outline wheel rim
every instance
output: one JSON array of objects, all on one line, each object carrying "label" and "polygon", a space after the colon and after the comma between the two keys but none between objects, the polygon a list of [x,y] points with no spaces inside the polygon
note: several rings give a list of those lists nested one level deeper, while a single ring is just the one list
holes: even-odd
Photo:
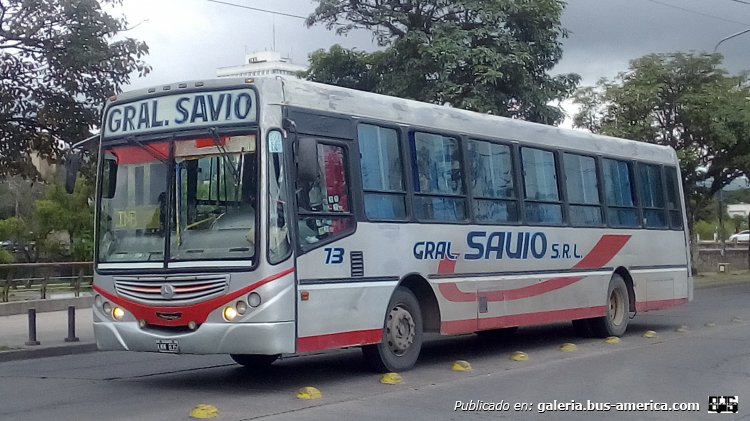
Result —
[{"label": "wheel rim", "polygon": [[610,296],[609,302],[608,313],[610,320],[614,326],[619,326],[623,322],[625,315],[625,299],[623,293],[620,289],[614,289]]},{"label": "wheel rim", "polygon": [[394,355],[403,355],[410,347],[414,340],[415,334],[415,324],[412,316],[409,310],[401,304],[392,308],[389,313],[386,325],[386,337],[389,348]]}]

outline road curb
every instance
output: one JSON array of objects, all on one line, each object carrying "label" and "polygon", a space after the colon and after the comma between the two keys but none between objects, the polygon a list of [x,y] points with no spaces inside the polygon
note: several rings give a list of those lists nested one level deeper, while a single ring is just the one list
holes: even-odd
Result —
[{"label": "road curb", "polygon": [[53,346],[35,349],[31,348],[9,350],[0,352],[0,362],[4,362],[22,360],[42,358],[69,355],[95,352],[97,349],[96,343],[92,342],[57,346]]}]

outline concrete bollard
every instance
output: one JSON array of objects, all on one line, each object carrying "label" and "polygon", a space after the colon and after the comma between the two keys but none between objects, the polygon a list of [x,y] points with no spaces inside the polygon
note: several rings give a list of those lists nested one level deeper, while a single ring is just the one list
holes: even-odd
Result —
[{"label": "concrete bollard", "polygon": [[66,342],[75,342],[79,341],[79,338],[75,336],[75,306],[68,306],[68,336],[63,340]]},{"label": "concrete bollard", "polygon": [[36,322],[36,308],[28,308],[28,322],[29,340],[24,343],[28,346],[33,346],[40,345],[40,341],[37,341]]}]

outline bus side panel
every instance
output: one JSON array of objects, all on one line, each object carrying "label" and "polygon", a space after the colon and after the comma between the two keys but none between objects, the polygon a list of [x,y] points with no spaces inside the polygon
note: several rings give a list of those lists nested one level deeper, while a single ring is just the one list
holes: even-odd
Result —
[{"label": "bus side panel", "polygon": [[[351,265],[349,252],[341,252],[341,262],[326,265],[322,262],[331,261],[330,253],[339,253],[333,249],[350,250],[350,245],[345,241],[322,248],[316,249],[297,258],[299,283],[298,312],[298,329],[297,352],[305,352],[330,348],[377,343],[381,341],[384,318],[390,298],[397,283],[396,279],[351,278],[349,269]],[[322,265],[326,268],[328,276],[322,277],[310,269]],[[308,299],[302,299],[304,293]]]},{"label": "bus side panel", "polygon": [[[566,287],[523,298],[518,298],[519,293],[558,280],[563,280],[569,276],[561,274],[555,277],[540,276],[508,277],[500,280],[480,282],[478,325],[479,330],[500,328],[600,316],[605,314],[605,308],[601,297],[606,296],[606,288],[609,274],[587,276]],[[487,301],[487,312],[482,313],[483,308],[482,301]]]},{"label": "bus side panel", "polygon": [[636,297],[636,311],[647,311],[667,308],[682,304],[687,303],[689,299],[689,287],[686,270],[670,269],[654,269],[650,270],[632,270],[631,274],[634,280]]}]

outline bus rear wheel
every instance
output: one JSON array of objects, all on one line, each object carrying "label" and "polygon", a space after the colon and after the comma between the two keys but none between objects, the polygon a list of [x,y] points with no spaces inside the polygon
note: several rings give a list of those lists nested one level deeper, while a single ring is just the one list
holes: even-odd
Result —
[{"label": "bus rear wheel", "polygon": [[268,369],[274,361],[275,362],[279,357],[279,355],[243,354],[230,354],[230,357],[238,364],[244,367],[252,369],[259,370]]},{"label": "bus rear wheel", "polygon": [[629,297],[626,285],[622,277],[618,274],[614,274],[609,283],[606,315],[601,317],[590,319],[589,322],[590,327],[595,336],[599,337],[620,336],[625,333],[629,319],[628,313],[630,308],[629,301]]},{"label": "bus rear wheel", "polygon": [[364,358],[370,367],[377,371],[385,371],[396,372],[410,370],[418,359],[423,339],[423,325],[419,303],[414,295],[408,288],[397,286],[389,302],[388,310],[385,318],[381,342],[377,344],[367,345],[362,348]]}]

